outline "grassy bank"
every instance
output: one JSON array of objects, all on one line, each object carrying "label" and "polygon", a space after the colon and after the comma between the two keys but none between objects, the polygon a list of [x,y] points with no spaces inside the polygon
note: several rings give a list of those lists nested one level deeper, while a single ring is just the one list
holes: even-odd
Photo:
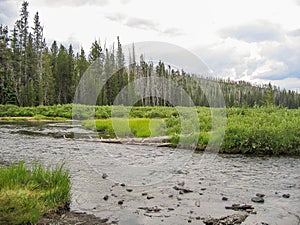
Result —
[{"label": "grassy bank", "polygon": [[[219,152],[226,153],[260,154],[277,155],[287,154],[292,155],[300,155],[300,109],[294,110],[283,108],[269,107],[271,108],[230,108],[226,109],[227,123],[224,138]],[[108,119],[87,120],[82,123],[87,129],[96,129],[101,137],[107,137],[112,138],[117,137],[150,137],[164,135],[172,136],[171,142],[176,145],[179,141],[188,145],[198,138],[197,149],[205,149],[210,139],[217,143],[220,135],[211,133],[212,122],[210,109],[201,107],[197,108],[199,119],[200,132],[196,134],[188,131],[185,133],[182,129],[181,119],[174,108],[158,107],[151,107],[142,108],[136,107],[131,110],[129,119],[123,118],[120,111],[120,118]],[[193,126],[194,121],[187,120],[186,122]]]},{"label": "grassy bank", "polygon": [[37,222],[43,214],[50,210],[54,210],[60,207],[66,208],[70,201],[70,181],[68,171],[64,171],[62,165],[53,169],[43,167],[39,164],[34,165],[32,169],[30,170],[25,167],[24,162],[20,162],[20,163],[12,165],[6,168],[0,166],[0,224],[6,225],[11,224],[33,224]]},{"label": "grassy bank", "polygon": [[[83,123],[86,128],[91,129],[95,129],[99,132],[99,136],[106,138],[123,137],[149,137],[167,135],[172,137],[171,142],[175,145],[179,142],[188,144],[196,138],[198,139],[197,145],[198,149],[205,149],[210,139],[214,142],[218,142],[219,137],[217,133],[212,134],[211,130],[212,126],[211,112],[210,108],[201,107],[197,107],[199,120],[200,132],[196,134],[189,130],[186,131],[182,130],[182,122],[176,108],[168,107],[132,107],[132,108],[120,106],[86,106],[76,105],[76,109],[72,116],[72,104],[66,105],[47,106],[29,107],[19,107],[11,105],[0,105],[0,118],[11,117],[26,117],[56,119],[63,118],[72,119],[72,117],[80,119],[87,119]],[[226,108],[227,123],[225,136],[221,146],[221,152],[228,153],[259,154],[285,154],[300,155],[300,109],[290,109],[274,107],[260,108]],[[189,120],[184,120],[185,125],[192,127],[195,125],[195,121]],[[191,109],[186,108],[187,112]],[[114,119],[110,118],[112,114]],[[125,118],[129,115],[129,119]],[[95,124],[93,119],[96,119]]]}]

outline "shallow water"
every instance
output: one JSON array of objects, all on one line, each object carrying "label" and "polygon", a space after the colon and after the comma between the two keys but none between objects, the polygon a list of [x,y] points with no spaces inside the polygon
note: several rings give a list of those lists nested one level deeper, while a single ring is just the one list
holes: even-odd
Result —
[{"label": "shallow water", "polygon": [[[250,214],[243,224],[259,224],[263,223],[274,224],[300,224],[300,157],[247,157],[240,155],[217,155],[208,160],[203,155],[184,150],[143,146],[106,144],[93,140],[91,134],[80,127],[67,123],[34,124],[16,123],[0,123],[0,162],[9,163],[24,159],[28,162],[39,161],[51,165],[61,162],[66,161],[71,173],[72,183],[72,199],[71,210],[82,211],[125,224],[203,224],[199,219],[207,216],[218,217],[239,213],[244,213],[225,209],[226,205],[247,203],[253,205],[257,214]],[[250,200],[257,193],[266,194],[264,203],[254,203]],[[184,188],[192,189],[192,193],[179,194],[173,187],[181,187],[184,181]],[[162,210],[158,212],[146,212],[138,207],[156,207]],[[69,139],[74,133],[81,138]],[[283,198],[282,194],[290,194],[290,198]],[[223,196],[227,197],[229,201],[222,201]],[[118,204],[119,200],[124,200],[122,205]],[[103,179],[103,173],[107,174],[107,178]],[[102,199],[107,195],[107,200]],[[147,200],[147,196],[153,198]],[[119,184],[125,183],[124,187]]]}]

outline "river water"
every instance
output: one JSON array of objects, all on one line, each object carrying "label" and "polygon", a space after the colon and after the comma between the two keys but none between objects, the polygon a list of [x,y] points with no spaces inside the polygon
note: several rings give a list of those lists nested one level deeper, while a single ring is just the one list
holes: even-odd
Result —
[{"label": "river water", "polygon": [[[91,134],[80,127],[66,122],[40,124],[12,123],[0,123],[0,163],[8,164],[23,159],[29,163],[40,161],[47,165],[53,165],[66,161],[66,166],[70,169],[72,185],[72,197],[71,210],[85,212],[123,224],[203,224],[202,219],[209,216],[220,217],[243,212],[224,209],[233,204],[252,204],[257,214],[250,214],[243,224],[261,224],[300,225],[300,157],[259,157],[236,155],[216,155],[207,160],[204,155],[185,150],[134,145],[106,144],[94,140]],[[265,194],[264,203],[255,203],[250,200],[258,193]],[[180,193],[175,187],[190,189],[192,193]],[[290,198],[283,198],[282,194],[289,194]],[[74,133],[81,138],[70,138]],[[147,211],[145,207],[149,209],[155,209],[155,212]],[[223,201],[222,197],[227,197],[228,201]]]}]

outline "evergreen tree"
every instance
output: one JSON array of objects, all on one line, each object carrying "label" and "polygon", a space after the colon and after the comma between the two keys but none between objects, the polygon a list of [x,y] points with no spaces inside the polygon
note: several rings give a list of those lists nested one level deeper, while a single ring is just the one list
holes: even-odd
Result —
[{"label": "evergreen tree", "polygon": [[25,51],[29,48],[27,48],[28,40],[28,19],[29,15],[28,8],[28,2],[24,1],[22,4],[20,16],[21,18],[16,22],[17,26],[19,34],[18,33],[19,41],[19,49],[21,57],[20,63],[21,75],[21,87],[22,85],[20,96],[20,102],[21,106],[25,106],[28,105],[28,86],[29,82],[28,75],[28,51]]},{"label": "evergreen tree", "polygon": [[43,82],[43,55],[43,51],[45,47],[45,44],[43,36],[43,29],[41,25],[40,26],[40,21],[38,12],[37,11],[34,17],[33,38],[34,44],[33,42],[36,60],[35,71],[34,87],[37,92],[36,95],[36,104],[41,105],[43,105],[44,99],[44,95],[43,97],[44,92],[43,87],[44,89]]},{"label": "evergreen tree", "polygon": [[0,104],[16,104],[16,101],[14,91],[14,86],[12,78],[11,57],[11,53],[8,44],[9,40],[8,33],[8,28],[7,26],[3,27],[4,26],[0,25]]},{"label": "evergreen tree", "polygon": [[102,49],[100,43],[96,42],[98,41],[96,39],[92,44],[90,52],[88,57],[89,63],[91,63],[97,60],[98,59],[103,61],[103,56]]}]

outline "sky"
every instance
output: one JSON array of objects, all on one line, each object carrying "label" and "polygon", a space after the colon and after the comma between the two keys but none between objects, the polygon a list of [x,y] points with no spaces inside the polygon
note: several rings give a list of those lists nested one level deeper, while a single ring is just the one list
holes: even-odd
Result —
[{"label": "sky", "polygon": [[[259,84],[270,82],[283,88],[300,91],[300,0],[184,0],[88,0],[28,0],[31,26],[34,14],[38,10],[41,22],[44,27],[44,35],[49,45],[54,39],[65,45],[72,43],[76,50],[82,46],[87,53],[93,41],[100,40],[102,45],[105,43],[112,44],[118,35],[123,45],[145,41],[159,41],[177,45],[190,51],[195,54],[213,71],[215,76],[235,80],[244,80]],[[12,28],[19,15],[22,0],[0,0],[0,22]]]}]

